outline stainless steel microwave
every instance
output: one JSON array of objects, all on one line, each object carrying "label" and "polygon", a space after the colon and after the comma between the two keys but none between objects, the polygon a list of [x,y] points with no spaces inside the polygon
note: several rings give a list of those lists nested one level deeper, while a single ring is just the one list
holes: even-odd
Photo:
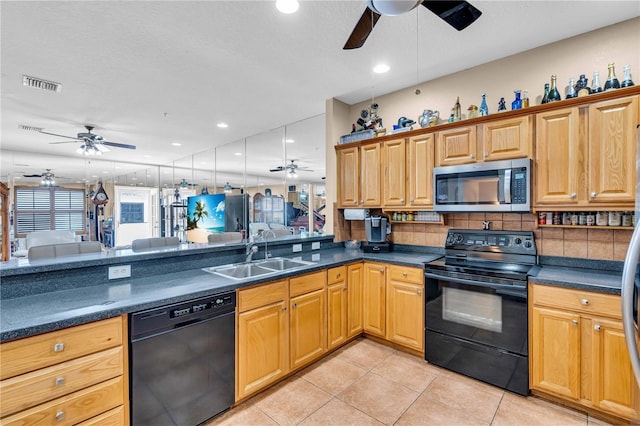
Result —
[{"label": "stainless steel microwave", "polygon": [[525,158],[521,159],[477,163],[467,165],[434,167],[434,210],[441,212],[530,212],[531,184],[531,159]]}]

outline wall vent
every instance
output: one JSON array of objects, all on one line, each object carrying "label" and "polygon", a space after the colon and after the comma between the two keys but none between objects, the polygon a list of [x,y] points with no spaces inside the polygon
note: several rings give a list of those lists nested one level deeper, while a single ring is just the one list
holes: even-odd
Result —
[{"label": "wall vent", "polygon": [[61,92],[61,83],[54,82],[31,76],[23,75],[23,86],[26,86],[43,90],[57,92]]},{"label": "wall vent", "polygon": [[18,128],[21,130],[29,131],[34,132],[40,132],[44,129],[42,128],[31,126],[20,124],[19,123]]}]

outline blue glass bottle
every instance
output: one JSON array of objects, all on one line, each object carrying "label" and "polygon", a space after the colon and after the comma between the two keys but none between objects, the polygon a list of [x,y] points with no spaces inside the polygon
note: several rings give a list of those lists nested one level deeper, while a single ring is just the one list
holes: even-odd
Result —
[{"label": "blue glass bottle", "polygon": [[486,99],[486,94],[482,94],[482,99],[481,104],[479,110],[480,116],[485,116],[489,115],[488,104],[487,106]]},{"label": "blue glass bottle", "polygon": [[521,91],[519,90],[514,90],[515,98],[513,102],[511,104],[511,110],[515,110],[520,109],[522,108]]}]

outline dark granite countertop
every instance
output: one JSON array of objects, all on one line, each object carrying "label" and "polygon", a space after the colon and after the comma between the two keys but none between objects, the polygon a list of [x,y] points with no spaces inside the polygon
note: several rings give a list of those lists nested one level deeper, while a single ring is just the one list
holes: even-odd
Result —
[{"label": "dark granite countertop", "polygon": [[545,284],[592,291],[615,294],[621,294],[621,283],[622,273],[617,271],[598,270],[585,268],[563,267],[542,265],[536,275],[529,278],[529,283],[540,284]]}]

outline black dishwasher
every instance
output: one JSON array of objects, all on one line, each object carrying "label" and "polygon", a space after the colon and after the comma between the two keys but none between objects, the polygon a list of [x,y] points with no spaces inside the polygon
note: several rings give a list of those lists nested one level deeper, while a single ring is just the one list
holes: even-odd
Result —
[{"label": "black dishwasher", "polygon": [[231,292],[131,314],[130,318],[130,377],[131,425],[175,425],[184,426],[197,425],[232,406],[234,402],[235,370],[235,292]]}]

